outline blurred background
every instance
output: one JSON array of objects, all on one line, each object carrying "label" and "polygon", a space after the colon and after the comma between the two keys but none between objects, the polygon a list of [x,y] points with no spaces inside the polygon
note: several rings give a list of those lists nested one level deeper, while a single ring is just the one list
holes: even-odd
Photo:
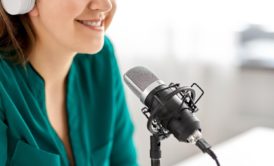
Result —
[{"label": "blurred background", "polygon": [[[194,82],[198,83],[204,90],[205,94],[198,104],[199,111],[196,115],[201,121],[203,135],[212,145],[216,145],[255,126],[274,127],[274,21],[273,1],[269,0],[193,0],[189,1],[181,0],[116,0],[118,7],[113,23],[107,33],[113,42],[122,74],[134,66],[144,66],[148,68],[166,83],[179,83],[183,86],[189,86]],[[135,139],[140,165],[145,166],[150,166],[150,159],[149,155],[150,143],[149,138],[150,134],[146,127],[147,120],[140,110],[143,106],[137,97],[125,86],[128,104],[135,127]],[[171,166],[193,155],[201,152],[193,145],[179,142],[171,135],[167,140],[161,141],[162,156],[161,161],[162,165]]]}]

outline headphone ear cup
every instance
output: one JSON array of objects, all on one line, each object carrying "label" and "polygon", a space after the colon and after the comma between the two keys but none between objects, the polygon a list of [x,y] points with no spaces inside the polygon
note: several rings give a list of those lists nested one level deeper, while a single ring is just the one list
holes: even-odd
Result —
[{"label": "headphone ear cup", "polygon": [[35,0],[1,0],[2,5],[5,10],[5,11],[11,15],[16,15],[23,14],[27,13],[32,10],[35,4]]},{"label": "headphone ear cup", "polygon": [[35,4],[35,0],[25,0],[26,2],[23,9],[21,14],[24,14],[29,12],[33,9]]}]

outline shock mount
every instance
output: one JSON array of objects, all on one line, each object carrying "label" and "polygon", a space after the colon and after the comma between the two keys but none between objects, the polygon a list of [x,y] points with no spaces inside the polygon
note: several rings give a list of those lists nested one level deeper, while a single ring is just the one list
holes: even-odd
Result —
[{"label": "shock mount", "polygon": [[[147,127],[149,131],[150,131],[152,135],[150,137],[150,151],[151,165],[154,166],[160,166],[161,151],[160,147],[161,145],[161,141],[169,137],[171,133],[169,130],[162,125],[159,118],[157,118],[160,111],[159,110],[163,109],[169,103],[170,99],[176,95],[180,98],[182,102],[181,102],[180,106],[177,111],[173,111],[169,114],[168,115],[165,120],[172,119],[173,117],[177,117],[180,112],[182,111],[189,110],[193,113],[197,112],[198,111],[198,107],[196,105],[197,103],[201,98],[204,94],[203,90],[198,84],[194,83],[190,86],[188,86],[180,87],[180,84],[176,83],[177,84],[171,83],[165,88],[161,89],[157,91],[156,92],[153,97],[153,100],[157,100],[159,104],[154,108],[143,107],[141,110],[148,120]],[[163,99],[162,100],[158,98],[157,94],[166,89],[172,89],[172,92],[169,94]],[[194,88],[198,88],[201,92],[198,98],[195,100],[196,96],[196,92],[195,92]]]}]

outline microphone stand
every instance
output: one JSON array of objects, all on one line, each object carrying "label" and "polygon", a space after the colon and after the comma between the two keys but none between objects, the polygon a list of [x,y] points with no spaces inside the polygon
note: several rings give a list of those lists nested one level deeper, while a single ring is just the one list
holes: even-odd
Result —
[{"label": "microphone stand", "polygon": [[145,107],[141,110],[143,113],[149,120],[147,125],[148,129],[152,134],[150,137],[150,152],[151,162],[151,166],[160,166],[161,150],[161,140],[168,138],[170,134],[170,132],[164,129],[157,121],[153,120],[153,115],[152,117],[150,113],[151,111],[146,107]]},{"label": "microphone stand", "polygon": [[150,148],[151,146],[150,152],[151,162],[151,166],[160,166],[161,151],[160,146],[161,146],[160,137],[156,135],[152,135],[151,137],[150,135],[150,146],[151,144]]}]

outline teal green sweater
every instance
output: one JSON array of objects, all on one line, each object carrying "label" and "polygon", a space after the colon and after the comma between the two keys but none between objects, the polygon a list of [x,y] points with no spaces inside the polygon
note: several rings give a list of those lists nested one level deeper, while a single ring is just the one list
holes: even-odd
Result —
[{"label": "teal green sweater", "polygon": [[[95,55],[79,54],[75,56],[68,75],[66,84],[66,107],[68,122],[69,137],[73,152],[74,159],[77,166],[133,166],[137,165],[135,148],[132,137],[133,131],[133,126],[128,111],[125,99],[123,87],[119,70],[115,57],[112,45],[108,38],[105,38],[105,43],[103,49]],[[0,62],[0,166],[9,165],[36,166],[69,166],[69,162],[65,148],[63,143],[50,123],[47,115],[45,101],[45,84],[43,79],[28,62],[24,68],[22,65],[16,65],[6,60],[2,59]]]}]

